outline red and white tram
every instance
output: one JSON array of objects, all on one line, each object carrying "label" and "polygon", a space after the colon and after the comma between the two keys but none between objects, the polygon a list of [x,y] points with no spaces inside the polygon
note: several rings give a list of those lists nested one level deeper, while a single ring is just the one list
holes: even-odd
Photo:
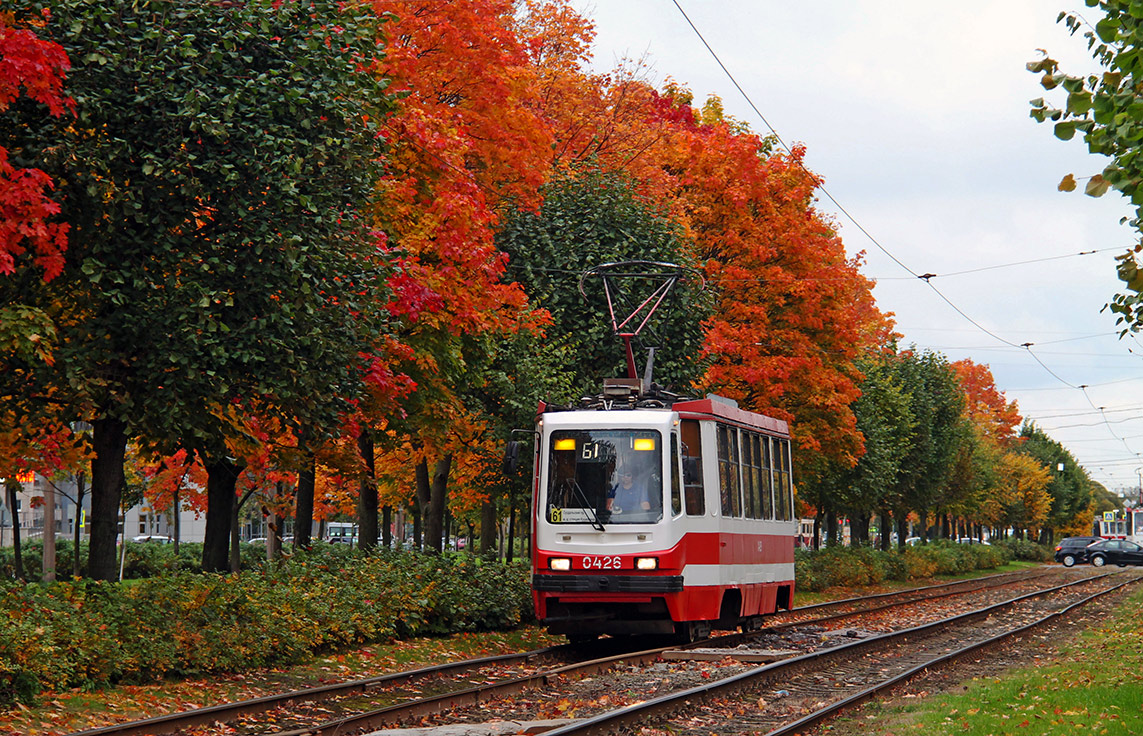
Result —
[{"label": "red and white tram", "polygon": [[638,381],[609,381],[602,396],[586,408],[563,409],[542,405],[538,414],[533,513],[533,593],[537,616],[552,633],[582,640],[600,635],[675,634],[691,640],[707,635],[712,628],[757,627],[764,615],[791,607],[794,593],[794,541],[797,531],[792,492],[789,432],[785,422],[738,408],[733,402],[713,396],[698,400],[641,395]]}]

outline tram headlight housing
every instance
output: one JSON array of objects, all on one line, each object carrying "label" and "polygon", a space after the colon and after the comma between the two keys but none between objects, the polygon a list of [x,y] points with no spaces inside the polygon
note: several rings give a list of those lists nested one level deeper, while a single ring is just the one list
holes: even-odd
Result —
[{"label": "tram headlight housing", "polygon": [[549,569],[556,571],[570,571],[571,567],[571,558],[550,558],[548,563]]},{"label": "tram headlight housing", "polygon": [[635,559],[635,569],[644,571],[657,570],[659,566],[659,561],[657,557],[639,557]]}]

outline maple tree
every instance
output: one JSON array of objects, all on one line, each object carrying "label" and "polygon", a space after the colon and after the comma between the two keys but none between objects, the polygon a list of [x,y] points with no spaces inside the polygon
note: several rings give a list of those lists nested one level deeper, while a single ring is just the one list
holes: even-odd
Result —
[{"label": "maple tree", "polygon": [[432,536],[438,540],[445,487],[452,461],[448,437],[452,426],[467,421],[465,392],[483,382],[478,370],[494,341],[474,336],[510,335],[522,326],[532,328],[522,290],[504,275],[505,257],[495,248],[494,229],[505,211],[537,204],[537,190],[548,174],[551,135],[537,111],[536,78],[518,31],[511,0],[471,2],[399,2],[374,0],[374,11],[391,17],[384,29],[387,40],[386,57],[377,69],[400,99],[396,110],[383,121],[391,146],[378,188],[377,222],[398,252],[388,309],[399,324],[392,368],[406,378],[401,413],[393,412],[392,403],[366,402],[359,422],[380,441],[390,429],[400,437],[389,441],[392,448],[408,442],[420,449],[415,464],[421,477],[427,477],[430,462],[438,478]]},{"label": "maple tree", "polygon": [[[32,253],[31,263],[42,270],[44,280],[52,280],[62,269],[68,224],[55,221],[61,207],[49,196],[54,186],[48,174],[35,166],[15,165],[13,160],[35,160],[34,154],[21,148],[9,149],[6,138],[0,138],[0,278],[13,278],[22,255]],[[14,13],[0,10],[0,119],[13,104],[38,105],[33,113],[61,117],[74,109],[74,101],[64,93],[64,80],[71,63],[61,45],[39,37],[34,30],[44,18],[30,18],[21,28]],[[27,397],[4,393],[0,399],[0,475],[11,480],[19,473],[31,471],[50,476],[79,462],[82,450],[64,421],[43,402],[28,402]],[[26,304],[6,300],[0,303],[0,354],[12,357],[8,370],[24,372],[26,366],[53,363],[52,347],[57,334],[55,324],[45,311]]]},{"label": "maple tree", "polygon": [[705,335],[702,357],[710,366],[698,387],[726,394],[750,409],[797,421],[793,425],[804,480],[819,475],[815,458],[832,456],[851,466],[861,452],[861,441],[850,406],[857,397],[855,359],[886,322],[873,305],[871,282],[859,274],[860,258],[848,258],[832,226],[812,206],[817,178],[805,169],[801,147],[783,155],[774,153],[769,140],[753,134],[743,123],[725,117],[716,98],[695,110],[690,92],[672,82],[660,93],[642,80],[644,65],[630,61],[608,76],[583,72],[593,31],[564,3],[526,3],[525,23],[544,39],[532,48],[545,91],[544,107],[556,134],[555,162],[564,169],[589,159],[602,170],[622,171],[639,182],[639,192],[660,205],[689,241],[689,258],[700,265],[715,298],[713,315],[702,325]]},{"label": "maple tree", "polygon": [[989,519],[981,512],[986,498],[1001,492],[999,485],[1006,476],[1004,465],[1012,460],[1010,453],[1021,418],[1015,401],[1010,404],[996,387],[991,371],[987,366],[965,359],[951,364],[964,397],[963,417],[967,426],[957,451],[946,489],[935,509],[939,514],[947,513],[970,524],[986,523]]}]

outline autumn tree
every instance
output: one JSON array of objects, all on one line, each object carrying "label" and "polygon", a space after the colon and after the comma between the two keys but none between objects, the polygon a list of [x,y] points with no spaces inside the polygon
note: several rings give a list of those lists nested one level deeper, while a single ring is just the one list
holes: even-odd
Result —
[{"label": "autumn tree", "polygon": [[[30,252],[32,264],[42,269],[44,278],[50,280],[61,273],[68,225],[55,219],[61,209],[49,194],[54,187],[49,175],[36,167],[13,162],[27,159],[20,148],[11,149],[6,141],[0,138],[0,276],[14,274],[19,259]],[[40,16],[23,16],[18,19],[11,10],[0,11],[0,115],[18,101],[32,115],[48,115],[59,118],[74,107],[74,101],[65,95],[63,88],[65,75],[70,68],[70,62],[64,49],[58,44],[38,36],[35,29],[46,20]],[[13,324],[18,316],[5,304],[0,309],[0,323]]]},{"label": "autumn tree", "polygon": [[455,465],[457,428],[467,425],[472,414],[466,393],[483,382],[478,367],[487,364],[486,350],[495,343],[475,336],[512,335],[527,318],[524,293],[505,274],[505,256],[496,249],[493,232],[503,216],[514,208],[536,206],[538,188],[547,177],[552,137],[538,112],[536,79],[510,0],[482,0],[478,2],[415,2],[374,0],[375,11],[393,15],[386,27],[387,53],[378,73],[389,79],[400,105],[383,123],[392,146],[380,188],[377,222],[400,251],[389,310],[400,323],[399,346],[406,350],[394,367],[417,388],[405,394],[399,414],[383,404],[363,414],[361,425],[388,446],[379,449],[387,453],[408,445],[416,448],[416,475],[432,525],[429,547],[439,548],[450,471]]},{"label": "autumn tree", "polygon": [[848,257],[833,227],[813,206],[818,178],[805,168],[803,149],[776,154],[771,140],[754,134],[743,123],[726,117],[716,99],[696,110],[690,93],[674,82],[657,92],[643,79],[644,65],[631,61],[609,75],[591,75],[584,72],[591,27],[579,25],[565,3],[528,3],[527,21],[547,35],[534,51],[545,91],[544,106],[556,133],[556,163],[566,167],[586,161],[605,171],[621,171],[638,183],[638,193],[659,205],[689,243],[690,261],[700,266],[715,304],[706,324],[702,357],[709,367],[700,388],[725,394],[753,410],[792,420],[799,460],[799,493],[809,488],[825,469],[815,461],[829,457],[851,467],[862,451],[851,404],[857,397],[855,360],[883,320],[871,297],[872,283],[859,274],[860,259]]},{"label": "autumn tree", "polygon": [[54,291],[21,282],[17,295],[51,314],[58,325],[60,346],[54,371],[40,371],[33,388],[67,387],[75,416],[91,421],[93,431],[91,575],[107,579],[115,574],[114,551],[124,449],[130,435],[156,450],[194,449],[205,457],[211,495],[203,564],[209,570],[225,569],[237,469],[226,441],[242,437],[247,413],[328,430],[364,371],[359,358],[366,305],[385,302],[386,254],[379,250],[358,210],[375,187],[381,142],[375,127],[389,99],[373,69],[377,33],[371,15],[325,0],[184,3],[176,13],[168,3],[53,0],[42,36],[61,45],[73,61],[68,87],[78,101],[75,122],[5,115],[2,133],[56,181],[63,219],[71,225],[68,259]]},{"label": "autumn tree", "polygon": [[962,522],[975,526],[987,521],[982,514],[983,502],[989,495],[999,492],[998,486],[1004,473],[1001,465],[1010,459],[1009,453],[1015,440],[1015,432],[1021,420],[1016,402],[1008,402],[995,385],[994,379],[988,366],[965,359],[951,364],[964,396],[964,418],[966,426],[947,485],[936,511],[946,515],[943,530],[948,535],[955,536],[953,526]]}]

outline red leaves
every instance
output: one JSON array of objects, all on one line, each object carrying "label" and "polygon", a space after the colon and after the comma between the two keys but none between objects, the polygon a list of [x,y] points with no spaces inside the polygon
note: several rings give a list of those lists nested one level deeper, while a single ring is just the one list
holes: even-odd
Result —
[{"label": "red leaves", "polygon": [[538,89],[513,17],[513,4],[508,0],[482,0],[478,2],[411,3],[375,0],[377,12],[392,12],[397,19],[388,27],[391,43],[380,72],[392,77],[394,89],[407,91],[396,114],[387,122],[393,140],[390,173],[382,183],[388,231],[407,254],[391,284],[395,294],[388,310],[426,329],[437,328],[456,334],[511,329],[525,300],[518,287],[501,283],[505,263],[492,242],[497,208],[505,200],[534,205],[539,185],[546,176],[551,138],[545,123],[535,112]]},{"label": "red leaves", "polygon": [[[10,164],[6,149],[0,146],[0,275],[15,272],[16,258],[30,248],[36,254],[32,262],[44,269],[46,281],[60,274],[63,267],[63,252],[66,248],[67,225],[47,222],[61,208],[46,195],[53,187],[49,177],[37,168],[17,169]],[[74,102],[62,94],[63,77],[70,65],[63,48],[56,44],[42,40],[29,30],[12,27],[10,17],[0,13],[0,111],[4,110],[23,93],[46,106],[52,115],[61,115],[66,110],[74,110]]]},{"label": "red leaves", "polygon": [[10,19],[0,13],[0,109],[5,109],[18,98],[22,90],[30,98],[47,106],[52,115],[61,115],[65,109],[74,110],[74,102],[63,95],[63,83],[65,74],[70,68],[70,63],[62,47],[52,42],[42,40],[29,30],[13,28]]},{"label": "red leaves", "polygon": [[9,163],[6,150],[0,147],[0,274],[10,274],[15,272],[16,259],[30,247],[35,254],[34,263],[44,269],[46,281],[59,275],[64,265],[63,253],[66,248],[67,223],[47,223],[49,218],[59,213],[61,207],[44,193],[54,188],[49,177],[39,169],[17,169]]}]

